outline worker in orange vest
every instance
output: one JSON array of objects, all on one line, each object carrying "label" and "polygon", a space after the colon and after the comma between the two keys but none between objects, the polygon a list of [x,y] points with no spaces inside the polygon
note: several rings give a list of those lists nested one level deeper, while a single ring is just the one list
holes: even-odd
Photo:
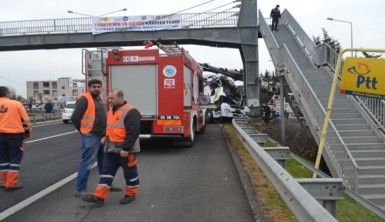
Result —
[{"label": "worker in orange vest", "polygon": [[[20,175],[19,174],[21,161],[23,156],[23,150],[22,145],[25,138],[30,136],[32,129],[27,113],[23,105],[19,101],[11,100],[10,97],[10,93],[8,88],[4,86],[0,86],[0,171],[5,191],[12,191],[21,188],[19,180]],[[26,132],[28,133],[26,137]]]},{"label": "worker in orange vest", "polygon": [[108,99],[111,105],[112,106],[107,115],[107,124],[106,137],[102,139],[105,144],[104,148],[105,154],[103,161],[103,167],[98,184],[94,193],[84,195],[82,200],[93,203],[97,206],[102,206],[109,193],[112,182],[119,167],[123,167],[124,176],[126,183],[126,187],[124,197],[120,200],[120,204],[128,204],[135,200],[139,187],[139,180],[137,166],[136,153],[140,151],[139,143],[138,136],[139,138],[141,116],[140,112],[130,104],[124,101],[124,93],[120,90],[114,90],[109,93]]},{"label": "worker in orange vest", "polygon": [[88,179],[91,167],[97,160],[99,173],[101,173],[103,156],[103,146],[100,141],[105,136],[106,120],[106,115],[105,106],[100,96],[102,88],[102,81],[95,79],[93,79],[88,82],[88,92],[85,93],[78,99],[73,113],[71,119],[75,127],[81,133],[81,161],[79,165],[78,175],[75,183],[76,189],[74,196],[80,198],[86,193]]}]

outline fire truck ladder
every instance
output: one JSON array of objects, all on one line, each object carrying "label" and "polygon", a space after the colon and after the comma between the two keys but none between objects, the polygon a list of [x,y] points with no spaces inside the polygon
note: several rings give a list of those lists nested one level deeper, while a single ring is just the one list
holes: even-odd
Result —
[{"label": "fire truck ladder", "polygon": [[157,45],[159,49],[160,49],[166,53],[166,54],[171,55],[179,55],[181,54],[183,49],[179,47],[179,46],[175,44],[169,45],[164,45],[160,43],[157,44]]},{"label": "fire truck ladder", "polygon": [[96,77],[105,75],[104,65],[104,61],[107,53],[107,50],[103,48],[99,48],[96,50],[91,50],[83,49],[82,52],[82,72],[84,75]]}]

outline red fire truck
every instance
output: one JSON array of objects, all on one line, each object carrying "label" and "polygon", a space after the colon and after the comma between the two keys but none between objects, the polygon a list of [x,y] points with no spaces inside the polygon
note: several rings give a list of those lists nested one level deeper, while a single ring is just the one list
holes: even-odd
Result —
[{"label": "red fire truck", "polygon": [[[95,51],[83,50],[83,72],[86,76],[86,80],[93,79],[100,79],[103,83],[103,96],[105,97],[108,91],[115,88],[123,90],[125,99],[136,107],[142,114],[141,130],[140,139],[147,139],[160,137],[173,138],[177,145],[186,146],[193,146],[196,133],[204,132],[205,128],[205,109],[199,105],[200,97],[203,96],[203,79],[202,75],[203,69],[184,49],[174,45],[165,46],[159,44],[157,49],[113,49],[105,50],[99,49]],[[159,50],[162,49],[163,53]]]}]

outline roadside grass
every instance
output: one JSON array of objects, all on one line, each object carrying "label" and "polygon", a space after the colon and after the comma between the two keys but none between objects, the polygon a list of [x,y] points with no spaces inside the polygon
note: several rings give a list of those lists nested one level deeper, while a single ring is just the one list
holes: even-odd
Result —
[{"label": "roadside grass", "polygon": [[285,169],[295,178],[311,178],[313,174],[312,173],[312,172],[302,165],[300,163],[290,156],[290,158],[286,161],[285,165]]},{"label": "roadside grass", "polygon": [[297,221],[293,214],[283,201],[278,193],[273,186],[266,177],[261,170],[256,164],[253,158],[249,155],[248,151],[244,147],[240,139],[236,133],[235,130],[231,124],[225,124],[224,127],[226,133],[237,154],[238,154],[245,169],[250,178],[252,184],[254,188],[254,192],[255,198],[260,204],[267,220],[275,222],[288,221]]},{"label": "roadside grass", "polygon": [[[260,202],[268,220],[271,221],[297,221],[295,217],[279,195],[273,186],[256,164],[254,160],[243,146],[241,141],[234,128],[231,124],[225,124],[224,128],[229,137],[232,144],[236,151],[239,155],[242,163],[251,180],[255,190],[256,199]],[[353,199],[345,194],[344,194],[343,199],[337,201],[337,220],[343,222],[364,222],[368,221],[373,222],[384,222],[384,220],[369,210],[364,207]],[[300,163],[291,157],[285,162],[285,169],[295,178],[311,178],[313,173]],[[261,147],[273,147],[278,145],[270,140],[269,140]]]},{"label": "roadside grass", "polygon": [[344,195],[343,199],[339,201],[337,201],[337,219],[342,222],[362,222],[366,221],[375,222],[384,222],[385,220],[384,220],[372,212],[362,206],[352,198],[346,195]]},{"label": "roadside grass", "polygon": [[277,145],[277,144],[268,139],[267,139],[266,143],[262,144],[262,147],[276,147]]}]

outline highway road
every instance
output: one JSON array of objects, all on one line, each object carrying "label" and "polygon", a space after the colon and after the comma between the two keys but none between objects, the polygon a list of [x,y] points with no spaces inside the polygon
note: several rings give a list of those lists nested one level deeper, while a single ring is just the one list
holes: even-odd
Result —
[{"label": "highway road", "polygon": [[[195,146],[191,148],[172,147],[166,140],[147,144],[138,156],[139,173],[141,182],[141,189],[136,201],[129,205],[119,206],[118,202],[123,194],[119,192],[111,194],[102,208],[95,208],[90,204],[73,197],[74,189],[74,184],[72,180],[45,196],[19,210],[15,204],[28,198],[76,172],[80,156],[80,137],[71,124],[56,122],[34,127],[32,138],[25,145],[25,156],[23,160],[21,173],[23,188],[13,192],[0,191],[0,217],[5,212],[11,214],[4,221],[120,221],[253,221],[254,217],[241,183],[238,174],[219,125],[209,125],[206,134],[198,136]],[[96,186],[98,178],[97,170],[93,169],[90,180],[90,192]],[[113,183],[123,187],[124,182],[121,169]]]}]

